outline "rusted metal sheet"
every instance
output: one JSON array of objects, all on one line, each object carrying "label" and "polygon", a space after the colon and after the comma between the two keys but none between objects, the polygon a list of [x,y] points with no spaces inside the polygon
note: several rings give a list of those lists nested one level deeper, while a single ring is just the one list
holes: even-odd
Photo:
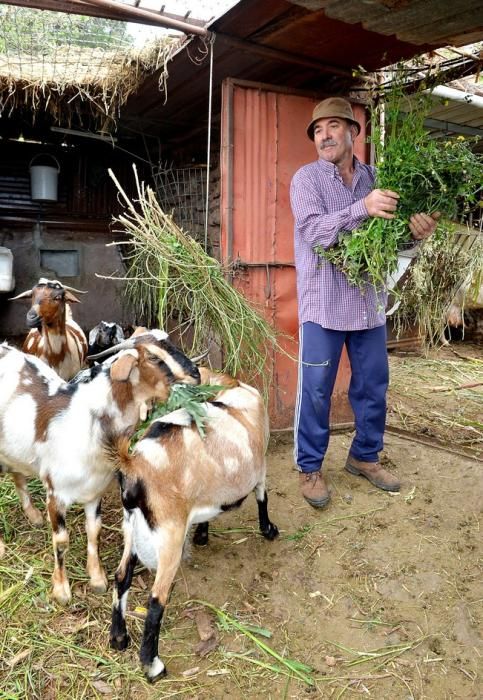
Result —
[{"label": "rusted metal sheet", "polygon": [[[244,295],[259,307],[267,318],[283,335],[281,342],[284,351],[273,357],[273,378],[269,409],[272,428],[286,428],[292,425],[295,402],[297,378],[298,326],[293,241],[293,220],[290,208],[289,189],[291,178],[300,166],[317,158],[313,144],[306,136],[305,129],[318,99],[286,93],[276,88],[272,90],[260,85],[225,81],[223,89],[222,128],[222,215],[221,250],[224,261],[236,263],[238,270],[234,282]],[[350,375],[348,359],[344,353],[340,366],[334,394],[331,421],[335,425],[351,421],[352,415],[346,396]],[[361,160],[365,160],[365,114],[362,106],[354,105],[355,116],[363,125],[356,147],[356,153]]]}]

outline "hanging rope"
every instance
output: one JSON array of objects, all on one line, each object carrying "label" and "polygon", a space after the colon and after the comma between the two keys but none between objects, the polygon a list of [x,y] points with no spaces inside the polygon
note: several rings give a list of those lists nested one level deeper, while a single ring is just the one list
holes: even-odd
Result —
[{"label": "hanging rope", "polygon": [[208,249],[208,218],[209,212],[210,176],[211,136],[212,114],[212,99],[213,77],[213,59],[215,35],[213,32],[209,40],[210,46],[209,48],[210,52],[209,89],[208,106],[208,124],[207,147],[207,158],[206,181],[205,215],[204,247],[206,252]]}]

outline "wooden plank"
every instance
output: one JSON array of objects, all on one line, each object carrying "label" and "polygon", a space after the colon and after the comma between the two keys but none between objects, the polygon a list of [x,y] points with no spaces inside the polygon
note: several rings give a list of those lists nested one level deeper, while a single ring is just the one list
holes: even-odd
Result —
[{"label": "wooden plank", "polygon": [[[0,0],[0,4],[5,4],[42,10],[61,12],[86,16],[90,16],[119,21],[139,23],[151,26],[167,26],[161,22],[165,18],[167,22],[182,23],[190,27],[195,27],[191,33],[195,33],[196,28],[204,28],[205,22],[202,20],[191,18],[189,23],[185,22],[184,17],[173,13],[158,13],[133,6],[119,4],[119,8],[112,8],[97,6],[86,0]],[[138,9],[151,15],[133,15],[130,10]]]}]

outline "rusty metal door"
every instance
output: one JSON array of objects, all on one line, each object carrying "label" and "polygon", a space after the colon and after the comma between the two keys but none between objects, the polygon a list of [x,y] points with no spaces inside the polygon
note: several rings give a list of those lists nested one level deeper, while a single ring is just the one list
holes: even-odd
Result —
[{"label": "rusty metal door", "polygon": [[[272,428],[287,428],[292,426],[295,405],[297,378],[298,325],[293,240],[293,219],[290,208],[289,189],[292,176],[300,166],[317,158],[313,144],[307,137],[305,130],[318,99],[298,94],[288,94],[279,88],[228,79],[223,83],[221,194],[222,217],[221,232],[221,254],[224,262],[235,263],[237,270],[234,282],[247,298],[260,308],[268,320],[284,335],[281,342],[284,351],[273,356],[273,378],[269,409]],[[353,421],[346,395],[350,377],[350,367],[345,352],[340,365],[332,402],[331,422],[335,426]],[[355,117],[364,125],[356,143],[356,154],[361,160],[365,160],[365,116],[362,106],[354,105]]]}]

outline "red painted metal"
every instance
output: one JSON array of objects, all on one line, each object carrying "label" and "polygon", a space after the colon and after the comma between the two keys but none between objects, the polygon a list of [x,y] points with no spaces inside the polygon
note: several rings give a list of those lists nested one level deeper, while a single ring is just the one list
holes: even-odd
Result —
[{"label": "red painted metal", "polygon": [[[277,88],[269,89],[265,86],[242,84],[227,79],[223,86],[222,125],[222,205],[221,254],[225,262],[238,262],[241,272],[236,275],[234,283],[255,304],[283,335],[281,342],[284,351],[273,356],[273,379],[269,405],[272,428],[286,428],[292,425],[296,397],[298,328],[293,242],[293,222],[289,198],[290,179],[300,166],[317,158],[313,144],[307,137],[305,130],[318,99],[284,92]],[[350,367],[345,353],[340,365],[333,398],[331,420],[334,426],[352,421],[352,415],[346,395],[350,377]],[[356,143],[356,153],[361,160],[366,160],[365,130],[365,112],[362,106],[354,105],[355,115],[363,127]]]}]

